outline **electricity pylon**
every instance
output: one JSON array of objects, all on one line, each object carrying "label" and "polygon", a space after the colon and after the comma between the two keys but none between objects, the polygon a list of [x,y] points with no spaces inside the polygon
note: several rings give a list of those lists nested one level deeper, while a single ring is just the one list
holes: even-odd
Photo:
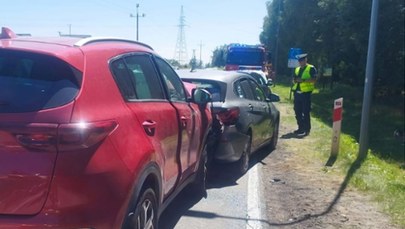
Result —
[{"label": "electricity pylon", "polygon": [[181,13],[178,27],[179,27],[177,40],[175,50],[174,59],[176,60],[182,65],[188,64],[188,59],[186,43],[185,36],[185,18],[183,8],[183,6],[181,6]]}]

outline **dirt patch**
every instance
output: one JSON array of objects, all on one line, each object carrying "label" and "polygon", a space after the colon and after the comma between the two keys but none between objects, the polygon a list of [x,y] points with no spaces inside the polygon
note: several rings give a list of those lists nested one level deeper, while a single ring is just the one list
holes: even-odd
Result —
[{"label": "dirt patch", "polygon": [[[368,228],[401,228],[390,223],[390,218],[379,210],[377,203],[371,201],[371,198],[356,190],[347,186],[347,180],[342,176],[337,173],[329,172],[325,167],[326,162],[320,160],[310,155],[304,155],[300,152],[299,147],[315,147],[312,143],[314,140],[311,135],[301,139],[292,137],[289,133],[293,131],[296,127],[283,125],[282,121],[279,136],[291,136],[287,138],[280,137],[278,144],[277,149],[261,161],[261,181],[264,186],[264,193],[261,195],[266,196],[265,204],[267,209],[267,214],[268,226],[271,228],[279,227],[288,228]],[[287,105],[279,104],[279,108],[283,115],[292,115]]]}]

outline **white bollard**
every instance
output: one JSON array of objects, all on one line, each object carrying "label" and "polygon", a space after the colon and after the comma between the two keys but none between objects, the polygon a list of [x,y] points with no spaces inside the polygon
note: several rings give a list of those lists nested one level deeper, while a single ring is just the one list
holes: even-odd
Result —
[{"label": "white bollard", "polygon": [[334,101],[333,121],[333,127],[332,142],[331,157],[337,157],[339,150],[340,135],[341,129],[342,116],[343,108],[343,98],[339,98]]}]

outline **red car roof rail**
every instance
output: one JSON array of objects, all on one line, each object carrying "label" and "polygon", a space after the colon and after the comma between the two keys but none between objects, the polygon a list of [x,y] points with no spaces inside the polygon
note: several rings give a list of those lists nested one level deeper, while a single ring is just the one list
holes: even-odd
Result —
[{"label": "red car roof rail", "polygon": [[2,27],[2,30],[0,35],[0,39],[5,39],[16,38],[17,36],[12,30],[6,27]]},{"label": "red car roof rail", "polygon": [[150,46],[146,44],[132,40],[122,38],[108,37],[89,37],[80,40],[74,44],[74,46],[79,47],[81,47],[91,43],[102,42],[124,42],[141,45],[150,49],[152,50],[154,49]]}]

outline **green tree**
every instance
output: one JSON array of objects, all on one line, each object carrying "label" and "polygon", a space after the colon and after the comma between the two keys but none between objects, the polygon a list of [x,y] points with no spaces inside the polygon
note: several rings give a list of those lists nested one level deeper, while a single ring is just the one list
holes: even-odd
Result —
[{"label": "green tree", "polygon": [[405,20],[404,16],[405,12],[404,0],[385,0],[380,2],[380,14],[378,20],[378,34],[376,50],[376,64],[375,68],[376,72],[375,77],[375,89],[378,96],[381,92],[381,96],[399,96],[399,99],[404,99],[404,65],[405,61],[404,58],[405,54],[404,49],[404,36]]},{"label": "green tree", "polygon": [[212,63],[211,65],[214,67],[221,67],[225,66],[226,62],[226,59],[227,45],[223,45],[221,46],[216,48],[213,52]]},{"label": "green tree", "polygon": [[[334,77],[341,82],[354,86],[363,86],[367,56],[371,9],[371,0],[274,0],[266,3],[268,13],[263,22],[263,30],[260,36],[260,40],[273,54],[273,63],[277,60],[278,73],[290,75],[291,71],[287,68],[288,50],[293,47],[298,47],[309,53],[309,60],[321,70],[323,66],[333,67]],[[378,29],[375,65],[375,96],[381,96],[396,95],[396,101],[403,101],[404,91],[404,18],[405,9],[403,0],[385,0],[380,2],[378,21]]]},{"label": "green tree", "polygon": [[173,59],[166,59],[166,60],[171,66],[176,67],[180,67],[181,65],[177,60]]}]

